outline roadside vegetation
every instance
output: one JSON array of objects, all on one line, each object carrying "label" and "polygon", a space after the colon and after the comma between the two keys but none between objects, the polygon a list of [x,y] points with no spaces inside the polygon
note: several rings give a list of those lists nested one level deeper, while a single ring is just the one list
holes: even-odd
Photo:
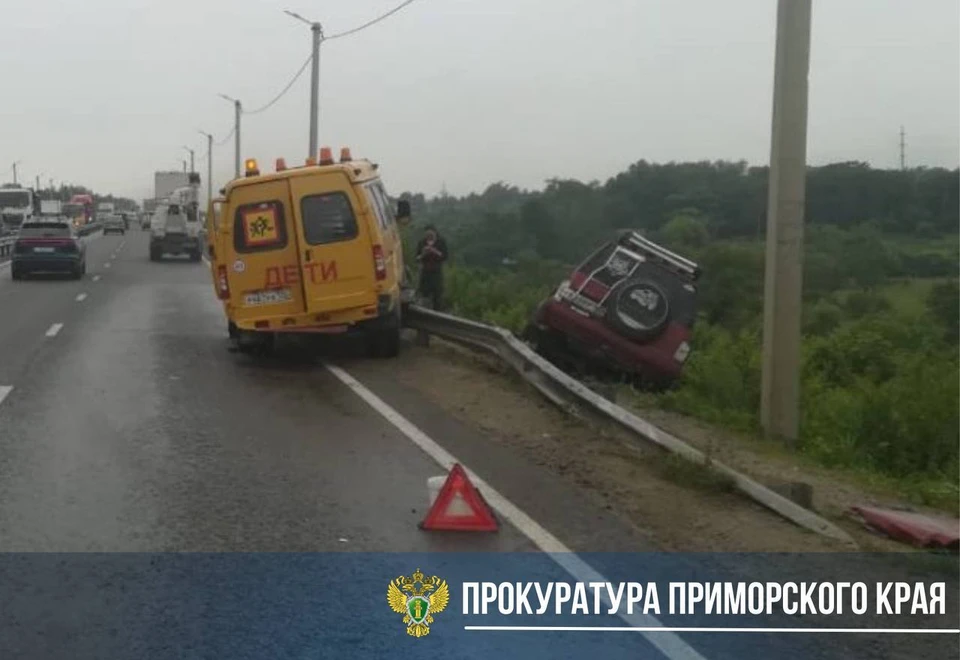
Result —
[{"label": "roadside vegetation", "polygon": [[[861,163],[842,163],[809,169],[804,281],[801,453],[817,464],[850,472],[868,481],[884,484],[919,503],[956,511],[960,468],[960,372],[957,335],[960,328],[958,172],[940,169],[877,170]],[[693,351],[678,389],[659,395],[640,395],[644,404],[680,413],[729,429],[756,435],[760,392],[766,169],[728,162],[652,164],[641,161],[605,183],[551,180],[543,191],[529,192],[499,183],[466,198],[410,196],[417,224],[435,223],[451,245],[452,261],[446,284],[451,312],[521,331],[537,304],[580,259],[617,229],[634,228],[701,263],[700,306]]]}]

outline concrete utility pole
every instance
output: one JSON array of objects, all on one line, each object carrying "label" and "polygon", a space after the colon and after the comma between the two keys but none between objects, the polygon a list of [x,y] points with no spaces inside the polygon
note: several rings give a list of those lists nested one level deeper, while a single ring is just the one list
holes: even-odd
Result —
[{"label": "concrete utility pole", "polygon": [[235,125],[234,129],[235,137],[235,178],[241,178],[241,121],[242,107],[240,101],[221,93],[220,96],[234,104],[235,114]]},{"label": "concrete utility pole", "polygon": [[811,0],[779,0],[778,6],[771,150],[766,247],[762,389],[761,394],[761,424],[765,434],[794,447],[798,436],[799,418],[799,380],[801,325],[803,233],[805,195],[809,56],[811,23]]},{"label": "concrete utility pole", "polygon": [[207,201],[208,205],[212,199],[212,170],[213,172],[212,161],[213,135],[202,131],[198,132],[207,138],[207,181],[208,197]]},{"label": "concrete utility pole", "polygon": [[17,174],[17,165],[22,161],[17,161],[12,164],[13,178],[13,185],[17,185],[18,181]]},{"label": "concrete utility pole", "polygon": [[189,147],[185,146],[183,148],[190,153],[190,171],[191,173],[195,172],[195,150]]},{"label": "concrete utility pole", "polygon": [[35,191],[38,192],[40,191],[40,175],[36,175],[35,180]]},{"label": "concrete utility pole", "polygon": [[316,158],[318,150],[319,84],[319,69],[320,47],[323,38],[322,27],[319,22],[309,21],[295,12],[284,10],[286,14],[310,26],[312,34],[312,60],[311,91],[309,128],[309,139],[308,158]]},{"label": "concrete utility pole", "polygon": [[318,119],[319,105],[318,101],[319,89],[319,69],[320,47],[322,39],[322,28],[320,23],[314,22],[311,27],[313,39],[311,89],[310,120],[310,141],[308,157],[316,157],[318,150]]},{"label": "concrete utility pole", "polygon": [[901,170],[906,170],[905,149],[905,130],[902,125],[900,128],[900,164]]}]

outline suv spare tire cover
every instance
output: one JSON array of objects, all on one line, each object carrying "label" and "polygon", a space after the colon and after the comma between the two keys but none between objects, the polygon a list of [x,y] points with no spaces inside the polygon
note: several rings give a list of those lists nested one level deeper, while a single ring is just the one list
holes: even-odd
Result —
[{"label": "suv spare tire cover", "polygon": [[635,339],[651,339],[661,332],[669,320],[669,301],[662,287],[650,279],[626,281],[617,286],[611,294],[607,314],[607,320],[618,332]]}]

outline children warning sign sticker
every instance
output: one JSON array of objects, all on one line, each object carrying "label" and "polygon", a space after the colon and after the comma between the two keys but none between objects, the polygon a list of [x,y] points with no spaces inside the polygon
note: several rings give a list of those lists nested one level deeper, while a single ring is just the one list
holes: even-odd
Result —
[{"label": "children warning sign sticker", "polygon": [[276,209],[267,205],[246,211],[242,216],[245,236],[245,242],[247,246],[259,246],[273,244],[280,241],[279,224]]}]

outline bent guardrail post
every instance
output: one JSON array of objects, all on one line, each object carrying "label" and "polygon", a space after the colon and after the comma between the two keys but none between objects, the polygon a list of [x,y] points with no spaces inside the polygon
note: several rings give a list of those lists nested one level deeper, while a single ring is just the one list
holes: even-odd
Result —
[{"label": "bent guardrail post", "polygon": [[707,456],[697,449],[592,391],[538,354],[507,330],[417,306],[410,306],[409,311],[409,323],[412,327],[488,350],[507,362],[529,383],[554,403],[569,413],[580,416],[579,407],[584,405],[614,421],[632,433],[664,449],[693,462],[706,465],[730,479],[739,491],[758,503],[796,524],[809,530],[857,547],[857,543],[849,534],[836,525],[734,469]]}]

